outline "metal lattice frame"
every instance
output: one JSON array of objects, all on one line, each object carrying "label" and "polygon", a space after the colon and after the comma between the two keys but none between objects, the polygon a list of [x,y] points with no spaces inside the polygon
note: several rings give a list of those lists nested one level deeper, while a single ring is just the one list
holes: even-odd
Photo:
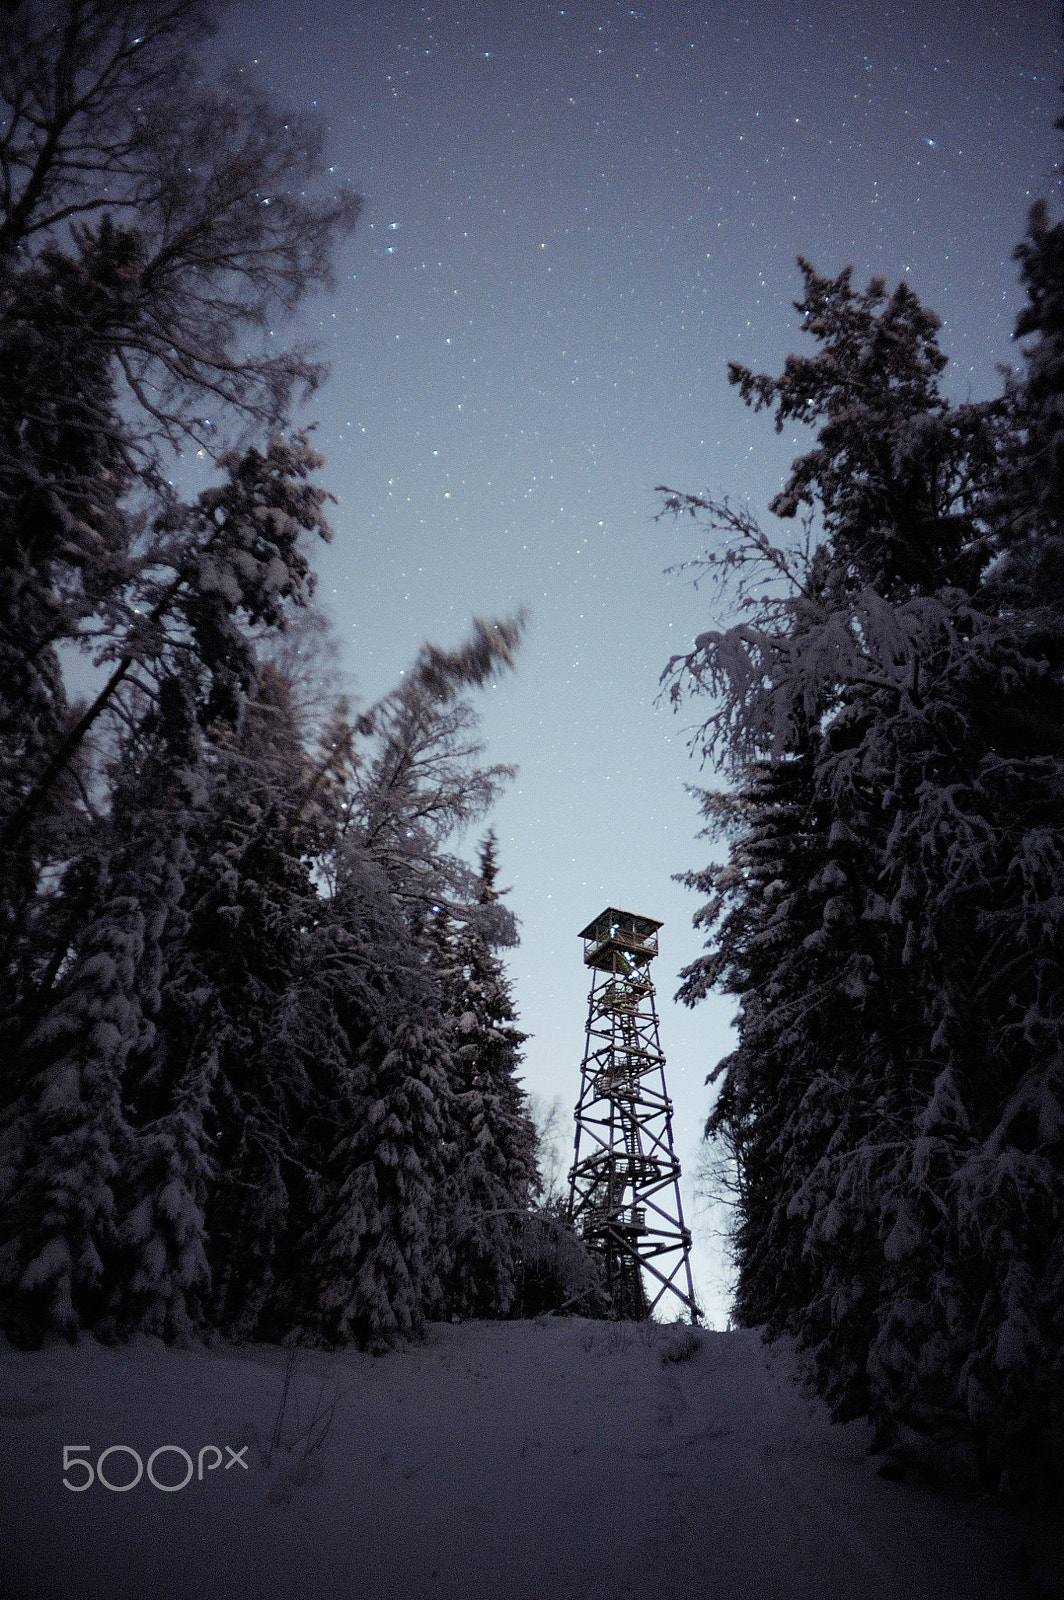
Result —
[{"label": "metal lattice frame", "polygon": [[649,1317],[666,1295],[674,1295],[695,1319],[701,1314],[695,1301],[690,1264],[691,1235],[684,1223],[679,1186],[680,1166],[675,1153],[650,964],[657,952],[658,921],[609,907],[583,931],[585,964],[593,970],[568,1206],[569,1221],[603,1260],[605,1281],[615,1316],[640,1320]]}]

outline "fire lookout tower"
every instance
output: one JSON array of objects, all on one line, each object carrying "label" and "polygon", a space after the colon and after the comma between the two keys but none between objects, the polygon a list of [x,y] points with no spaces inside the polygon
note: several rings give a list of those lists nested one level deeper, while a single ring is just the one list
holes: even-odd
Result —
[{"label": "fire lookout tower", "polygon": [[690,1265],[691,1234],[684,1224],[679,1187],[680,1167],[674,1151],[671,1124],[672,1107],[666,1089],[650,963],[657,954],[659,921],[608,907],[579,934],[584,941],[584,960],[592,975],[569,1198],[568,1219],[602,1260],[614,1316],[635,1320],[648,1318],[666,1294],[674,1295],[695,1319],[701,1314],[695,1302]]}]

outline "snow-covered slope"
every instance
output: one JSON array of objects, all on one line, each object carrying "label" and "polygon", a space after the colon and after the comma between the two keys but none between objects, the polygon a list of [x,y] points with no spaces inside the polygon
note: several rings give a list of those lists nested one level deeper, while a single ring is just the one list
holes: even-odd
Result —
[{"label": "snow-covered slope", "polygon": [[[837,1428],[789,1382],[789,1355],[746,1332],[705,1333],[692,1357],[673,1361],[691,1342],[687,1330],[573,1319],[433,1327],[426,1345],[379,1359],[356,1353],[286,1352],[269,1346],[180,1350],[149,1340],[124,1348],[54,1346],[30,1355],[0,1346],[3,1547],[0,1594],[11,1600],[477,1600],[973,1600],[1052,1595],[1061,1564],[1054,1529],[1032,1517],[877,1476],[863,1423]],[[118,1445],[102,1462],[103,1476],[118,1486],[145,1472],[130,1490],[64,1487],[63,1446],[96,1470],[103,1450]],[[72,1485],[88,1481],[88,1469],[71,1465],[65,1475]]]}]

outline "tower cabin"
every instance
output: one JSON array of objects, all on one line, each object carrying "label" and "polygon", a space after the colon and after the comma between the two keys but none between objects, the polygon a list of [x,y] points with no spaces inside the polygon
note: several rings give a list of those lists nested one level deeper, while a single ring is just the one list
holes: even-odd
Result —
[{"label": "tower cabin", "polygon": [[663,922],[613,907],[607,907],[579,935],[584,941],[584,963],[589,967],[627,977],[654,958],[658,952],[657,933]]}]

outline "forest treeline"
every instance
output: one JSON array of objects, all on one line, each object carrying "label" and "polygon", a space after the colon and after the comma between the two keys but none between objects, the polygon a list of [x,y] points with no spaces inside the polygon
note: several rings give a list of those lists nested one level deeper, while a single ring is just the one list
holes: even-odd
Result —
[{"label": "forest treeline", "polygon": [[[0,58],[0,872],[0,1326],[22,1344],[53,1332],[299,1338],[388,1347],[433,1317],[527,1313],[590,1283],[582,1249],[537,1210],[536,1133],[517,1074],[522,1043],[498,950],[515,939],[513,918],[498,899],[493,836],[472,868],[450,849],[455,834],[482,819],[509,770],[483,765],[471,695],[512,663],[522,619],[479,623],[459,650],[424,648],[396,690],[355,715],[331,688],[307,544],[330,536],[318,454],[285,420],[324,375],[304,350],[275,338],[278,321],[329,280],[331,252],[358,217],[358,196],[332,186],[316,121],[277,109],[239,73],[211,83],[202,68],[216,6],[203,0],[62,0],[6,8]],[[181,453],[214,463],[211,485],[185,501],[171,481]],[[78,659],[93,662],[93,689],[71,701],[66,688]]]},{"label": "forest treeline", "polygon": [[891,1473],[974,1449],[984,1481],[1014,1493],[1044,1493],[1064,1475],[1064,227],[1036,204],[1017,256],[1026,299],[1016,330],[1023,362],[992,401],[952,403],[941,391],[940,321],[907,286],[854,288],[851,271],[825,278],[803,259],[799,319],[813,350],[788,357],[779,377],[732,364],[728,375],[746,404],[816,433],[769,509],[788,524],[774,537],[739,503],[663,489],[664,509],[705,526],[708,546],[693,566],[730,616],[669,665],[669,691],[678,704],[710,694],[713,708],[693,742],[729,781],[701,795],[708,833],[729,840],[727,859],[685,877],[706,899],[695,921],[707,931],[707,952],[684,972],[681,996],[693,1005],[714,986],[739,998],[737,1047],[710,1075],[720,1088],[707,1126],[736,1199],[737,1312],[741,1323],[795,1336],[817,1387],[840,1419],[870,1415]]}]

